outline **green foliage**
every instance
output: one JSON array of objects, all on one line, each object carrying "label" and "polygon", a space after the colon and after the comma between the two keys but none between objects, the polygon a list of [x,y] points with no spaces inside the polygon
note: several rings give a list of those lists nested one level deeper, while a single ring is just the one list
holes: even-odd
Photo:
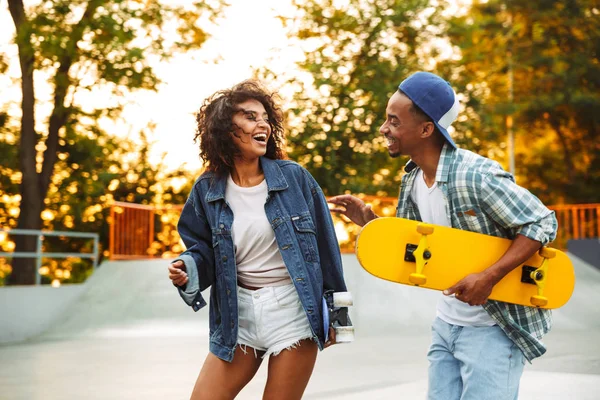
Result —
[{"label": "green foliage", "polygon": [[[598,142],[600,122],[600,63],[598,57],[600,46],[600,10],[596,1],[589,0],[524,2],[515,0],[474,1],[471,9],[451,15],[444,13],[457,3],[441,1],[388,1],[380,0],[337,2],[329,0],[296,1],[300,15],[290,24],[304,51],[304,60],[298,64],[309,77],[289,79],[287,89],[294,88],[289,124],[290,156],[307,167],[328,193],[355,192],[395,196],[405,159],[390,160],[378,129],[383,120],[387,100],[402,79],[416,70],[432,70],[451,82],[465,106],[454,126],[454,138],[459,145],[508,165],[507,132],[511,116],[516,140],[516,160],[518,181],[550,204],[600,202],[600,146]],[[454,57],[440,57],[439,49],[452,49]],[[449,39],[450,48],[435,46]],[[268,79],[280,77],[273,72]]]},{"label": "green foliage", "polygon": [[[600,131],[600,65],[599,61],[600,37],[600,9],[596,1],[582,0],[559,2],[549,0],[532,2],[490,0],[485,2],[476,1],[468,15],[450,19],[448,33],[452,42],[460,48],[462,57],[453,67],[459,77],[457,81],[461,91],[466,94],[469,119],[462,122],[457,129],[470,136],[490,140],[489,144],[480,143],[483,151],[492,151],[494,143],[504,142],[506,137],[506,117],[512,114],[516,139],[517,173],[522,184],[532,188],[540,197],[551,203],[577,203],[600,202],[600,169],[600,146],[598,142]],[[512,69],[513,80],[512,101],[510,95],[510,75]]]},{"label": "green foliage", "polygon": [[[155,89],[158,82],[150,62],[157,59],[167,59],[177,52],[201,47],[208,37],[207,32],[197,23],[205,17],[213,17],[220,9],[221,3],[190,2],[183,6],[172,6],[167,2],[156,0],[144,1],[120,0],[106,1],[102,0],[80,1],[59,0],[50,2],[43,2],[32,8],[29,28],[35,53],[35,68],[52,70],[64,65],[69,60],[77,66],[69,76],[69,81],[56,82],[63,85],[72,84],[90,89],[99,85],[110,84],[114,88],[123,87],[127,89]],[[93,80],[85,79],[89,74],[95,75]]]},{"label": "green foliage", "polygon": [[[153,67],[160,61],[168,59],[178,52],[198,48],[207,40],[206,27],[219,13],[224,5],[223,1],[173,3],[159,0],[134,0],[44,1],[25,8],[22,0],[9,0],[9,9],[17,30],[13,39],[18,46],[22,70],[23,103],[21,121],[13,119],[9,125],[5,113],[0,113],[0,149],[3,153],[0,195],[4,201],[0,204],[0,221],[4,226],[19,227],[29,229],[43,228],[101,232],[104,249],[107,241],[106,206],[112,199],[148,203],[154,199],[161,178],[160,169],[149,165],[147,140],[138,146],[105,132],[101,126],[102,119],[117,119],[127,101],[125,94],[138,90],[157,90],[160,81]],[[21,268],[13,270],[14,283],[30,283],[32,266],[29,261],[21,262]],[[40,79],[46,79],[53,92],[49,99],[37,95]],[[47,121],[36,121],[34,112],[36,104],[52,111]],[[47,242],[49,247],[71,248],[71,244]],[[4,55],[0,58],[0,74],[6,70],[7,61]],[[32,251],[30,242],[24,242],[20,251]],[[167,183],[161,194],[165,196],[172,192]],[[86,275],[73,273],[73,280]],[[36,71],[36,81],[34,86],[32,71]],[[3,237],[2,246],[10,245]],[[18,210],[20,203],[29,205]]]},{"label": "green foliage", "polygon": [[299,63],[300,68],[310,74],[310,79],[302,81],[295,78],[288,83],[296,89],[292,102],[285,107],[290,108],[288,141],[290,149],[289,156],[307,167],[329,195],[351,192],[359,192],[395,196],[406,158],[390,159],[379,127],[384,121],[387,101],[402,80],[411,73],[421,69],[421,60],[417,49],[436,32],[427,28],[437,16],[426,0],[394,1],[384,0],[336,2],[313,0],[295,2],[299,14],[293,25],[298,27],[294,33],[304,50],[304,60]]},{"label": "green foliage", "polygon": [[[156,165],[150,162],[149,156],[151,127],[141,133],[141,143],[113,136],[95,126],[75,125],[67,124],[65,139],[60,140],[59,160],[56,165],[43,213],[43,229],[58,231],[73,231],[94,232],[100,234],[100,256],[107,253],[109,228],[108,221],[110,204],[116,201],[131,202],[141,204],[161,204],[166,203],[183,204],[194,180],[194,173],[181,169],[165,173],[163,163]],[[18,204],[18,176],[16,146],[8,139],[9,135],[0,133],[0,150],[5,155],[0,166],[0,198],[8,200],[0,202],[0,227],[15,227]],[[87,259],[43,259],[47,271],[43,276],[43,282],[48,283],[57,277],[64,283],[78,283],[84,281],[91,272],[91,261]],[[53,237],[44,238],[44,252],[93,252],[93,240]],[[6,260],[0,260],[0,287],[6,274]],[[8,242],[0,240],[1,251],[9,251]],[[187,185],[180,187],[177,181],[185,181]],[[73,130],[71,126],[78,126],[81,131]],[[69,271],[65,278],[65,271]]]}]

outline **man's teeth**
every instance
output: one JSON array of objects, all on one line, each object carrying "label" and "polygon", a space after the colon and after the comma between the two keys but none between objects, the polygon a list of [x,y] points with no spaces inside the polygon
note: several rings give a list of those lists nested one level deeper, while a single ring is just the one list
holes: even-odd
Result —
[{"label": "man's teeth", "polygon": [[397,141],[395,139],[390,137],[386,137],[387,141],[387,144],[388,146],[393,144]]}]

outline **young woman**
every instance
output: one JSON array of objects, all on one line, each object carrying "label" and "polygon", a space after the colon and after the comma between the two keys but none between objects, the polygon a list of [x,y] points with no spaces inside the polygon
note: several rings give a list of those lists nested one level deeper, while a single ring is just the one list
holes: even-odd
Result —
[{"label": "young woman", "polygon": [[[169,277],[178,288],[183,299],[196,311],[207,305],[200,292],[210,286],[210,350],[194,387],[191,399],[233,399],[255,374],[264,358],[269,358],[267,381],[263,399],[300,399],[312,373],[318,351],[335,342],[335,335],[330,326],[324,327],[322,303],[325,291],[346,292],[340,253],[327,202],[319,185],[307,171],[296,163],[284,158],[282,115],[272,96],[256,81],[245,81],[230,89],[217,92],[205,101],[197,116],[197,139],[206,170],[197,180],[185,205],[178,224],[178,231],[187,248],[169,267]],[[331,339],[326,342],[326,328]]]}]

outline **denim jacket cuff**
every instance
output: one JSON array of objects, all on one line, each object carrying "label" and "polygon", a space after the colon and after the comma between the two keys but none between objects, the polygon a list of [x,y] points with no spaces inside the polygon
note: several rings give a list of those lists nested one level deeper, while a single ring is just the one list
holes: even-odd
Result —
[{"label": "denim jacket cuff", "polygon": [[191,306],[196,310],[201,308],[206,304],[201,295],[199,289],[199,279],[196,264],[193,258],[189,255],[185,255],[185,254],[173,261],[181,260],[185,265],[188,276],[188,283],[183,287],[178,287],[179,294],[187,305]]}]

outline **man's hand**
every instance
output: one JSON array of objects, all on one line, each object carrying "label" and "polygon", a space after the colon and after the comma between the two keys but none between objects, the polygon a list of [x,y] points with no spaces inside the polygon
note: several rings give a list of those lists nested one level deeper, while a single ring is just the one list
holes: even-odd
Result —
[{"label": "man's hand", "polygon": [[453,286],[443,291],[443,295],[450,295],[454,294],[457,299],[466,303],[472,306],[476,306],[485,304],[494,286],[494,281],[484,272],[474,274],[470,274]]},{"label": "man's hand", "polygon": [[543,245],[538,241],[534,240],[520,234],[517,234],[506,253],[495,263],[490,267],[479,273],[469,275],[450,288],[444,291],[445,295],[455,294],[457,299],[462,301],[471,305],[481,305],[485,304],[495,285],[506,275],[530,258]]},{"label": "man's hand", "polygon": [[188,276],[186,270],[185,264],[181,260],[177,260],[169,265],[168,269],[169,271],[169,278],[175,286],[181,286],[185,285],[188,281]]},{"label": "man's hand", "polygon": [[361,199],[351,195],[339,195],[329,199],[328,202],[337,206],[330,211],[344,215],[357,225],[363,226],[370,221],[378,217],[372,210],[370,205],[365,204]]}]

